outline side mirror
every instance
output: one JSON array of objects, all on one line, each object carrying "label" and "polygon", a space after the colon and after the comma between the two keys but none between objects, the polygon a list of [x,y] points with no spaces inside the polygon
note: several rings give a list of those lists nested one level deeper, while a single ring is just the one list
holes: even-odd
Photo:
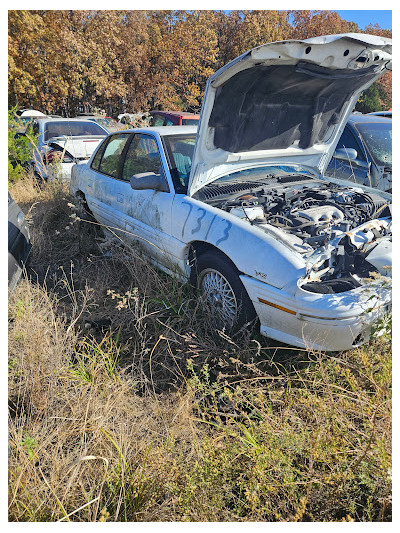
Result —
[{"label": "side mirror", "polygon": [[356,150],[352,148],[338,148],[340,149],[336,149],[333,155],[333,158],[340,160],[350,161],[354,161],[357,157],[357,155],[358,155]]},{"label": "side mirror", "polygon": [[157,191],[165,192],[169,192],[168,184],[163,176],[159,174],[155,174],[154,172],[146,172],[142,173],[133,175],[130,181],[131,188],[135,190],[147,190],[149,189]]}]

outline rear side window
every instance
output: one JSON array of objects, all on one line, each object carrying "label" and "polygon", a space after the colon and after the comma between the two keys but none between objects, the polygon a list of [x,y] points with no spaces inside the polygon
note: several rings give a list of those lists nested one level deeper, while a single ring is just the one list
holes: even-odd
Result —
[{"label": "rear side window", "polygon": [[118,171],[121,164],[121,156],[124,148],[130,136],[129,134],[116,134],[110,138],[109,142],[105,148],[98,170],[103,173],[113,177],[118,177]]},{"label": "rear side window", "polygon": [[107,145],[107,141],[103,141],[105,142],[101,143],[93,159],[91,166],[94,170],[99,170],[99,166],[100,162],[102,156],[106,145]]},{"label": "rear side window", "polygon": [[66,120],[62,121],[53,121],[45,124],[44,133],[44,141],[54,137],[67,136],[84,136],[88,135],[103,136],[107,134],[104,129],[94,122],[90,121],[69,121]]}]

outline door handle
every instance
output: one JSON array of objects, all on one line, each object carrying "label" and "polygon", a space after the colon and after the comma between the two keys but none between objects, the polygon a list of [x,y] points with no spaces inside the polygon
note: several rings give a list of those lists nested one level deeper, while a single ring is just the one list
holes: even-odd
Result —
[{"label": "door handle", "polygon": [[124,202],[124,198],[122,194],[121,193],[117,193],[117,201],[121,203],[123,203]]}]

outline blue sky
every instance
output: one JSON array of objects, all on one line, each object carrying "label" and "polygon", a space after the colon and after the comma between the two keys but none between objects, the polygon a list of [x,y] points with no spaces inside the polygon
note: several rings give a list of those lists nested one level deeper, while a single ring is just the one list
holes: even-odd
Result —
[{"label": "blue sky", "polygon": [[342,19],[350,21],[357,23],[360,29],[364,29],[368,25],[371,23],[373,24],[378,23],[382,28],[387,29],[392,29],[392,10],[336,10],[339,14]]}]

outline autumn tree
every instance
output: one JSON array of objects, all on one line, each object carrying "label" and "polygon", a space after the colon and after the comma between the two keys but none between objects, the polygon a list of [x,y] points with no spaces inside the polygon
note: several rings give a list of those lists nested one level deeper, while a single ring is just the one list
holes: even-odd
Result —
[{"label": "autumn tree", "polygon": [[9,68],[8,72],[9,82],[10,105],[27,105],[46,110],[53,104],[55,99],[62,99],[66,92],[63,75],[59,68],[55,68],[58,62],[52,51],[53,46],[57,49],[57,35],[52,27],[47,25],[41,12],[37,11],[23,11],[9,11]]},{"label": "autumn tree", "polygon": [[305,39],[322,35],[347,33],[352,32],[359,32],[357,24],[342,19],[338,13],[334,11],[330,11],[326,10],[322,11],[314,10],[294,10],[290,12],[290,17],[292,28],[292,38],[297,39]]},{"label": "autumn tree", "polygon": [[241,54],[255,47],[269,42],[283,40],[289,38],[291,33],[291,27],[288,21],[288,11],[279,10],[261,10],[245,11],[232,11],[227,14],[222,12],[216,17],[218,30],[218,43],[221,62],[221,66]]},{"label": "autumn tree", "polygon": [[[392,71],[386,73],[377,80],[376,84],[378,93],[378,97],[380,108],[370,109],[374,111],[382,109],[386,110],[392,107]],[[382,36],[383,37],[392,38],[392,32],[393,31],[381,28],[378,24],[371,24],[366,27],[364,31],[369,34],[374,35]]]},{"label": "autumn tree", "polygon": [[[239,11],[181,10],[152,11],[148,10],[10,10],[9,15],[9,106],[34,107],[48,113],[57,113],[73,116],[80,111],[91,111],[99,107],[109,114],[121,112],[138,112],[155,107],[199,111],[207,78],[219,68],[237,56],[263,43],[291,38],[302,39],[324,34],[358,31],[357,24],[342,19],[335,11],[243,10]],[[382,77],[377,83],[381,105],[386,108],[391,99],[391,74]],[[365,28],[367,33],[389,37],[392,33],[375,24]]]},{"label": "autumn tree", "polygon": [[157,11],[150,14],[151,56],[151,62],[155,87],[151,94],[153,106],[161,106],[165,108],[199,110],[207,78],[216,70],[217,66],[218,51],[215,24],[215,13],[211,11]]}]

